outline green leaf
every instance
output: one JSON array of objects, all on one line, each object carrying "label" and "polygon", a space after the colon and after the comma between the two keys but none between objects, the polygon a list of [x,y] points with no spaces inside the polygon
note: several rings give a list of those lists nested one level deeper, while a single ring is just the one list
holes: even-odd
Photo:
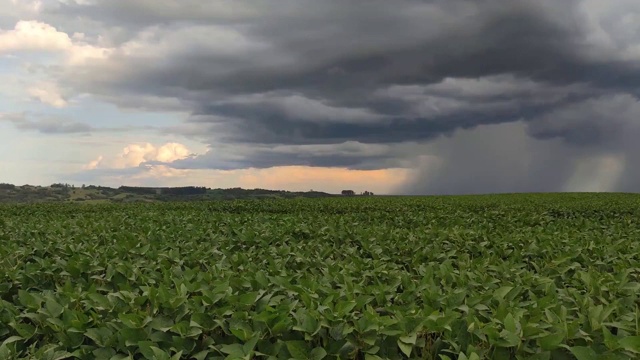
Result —
[{"label": "green leaf", "polygon": [[144,327],[148,322],[147,320],[146,322],[144,317],[138,314],[129,314],[119,313],[118,317],[126,327],[134,329],[139,329]]},{"label": "green leaf", "polygon": [[205,350],[201,351],[192,356],[195,360],[205,360],[209,354],[211,352],[208,350]]},{"label": "green leaf", "polygon": [[321,347],[315,347],[311,352],[309,358],[311,360],[321,360],[325,358],[328,355],[325,349]]},{"label": "green leaf", "polygon": [[29,339],[33,336],[35,335],[37,330],[35,326],[29,324],[21,323],[17,323],[15,324],[11,324],[11,325],[16,331],[19,335],[25,339]]},{"label": "green leaf", "polygon": [[12,358],[12,352],[8,347],[7,345],[0,345],[0,358],[3,359],[8,359]]},{"label": "green leaf", "polygon": [[547,351],[539,353],[529,356],[528,358],[525,359],[530,360],[550,360],[551,358],[551,353],[550,351]]},{"label": "green leaf", "polygon": [[299,314],[299,324],[293,327],[293,330],[301,331],[311,335],[315,335],[319,331],[321,327],[319,321],[312,316],[306,313]]},{"label": "green leaf", "polygon": [[120,354],[117,354],[110,358],[112,359],[109,360],[133,360],[133,357]]},{"label": "green leaf", "polygon": [[630,282],[621,287],[622,290],[628,290],[634,293],[636,293],[640,292],[640,283],[636,282]]},{"label": "green leaf", "polygon": [[154,359],[154,354],[152,350],[150,348],[156,344],[154,342],[146,341],[141,341],[137,343],[140,352],[145,358],[146,359],[150,360]]},{"label": "green leaf", "polygon": [[229,344],[227,345],[223,345],[220,350],[222,352],[231,356],[243,358],[245,355],[242,344]]},{"label": "green leaf", "polygon": [[154,357],[153,359],[156,360],[171,360],[171,358],[170,354],[166,352],[166,351],[154,346],[151,346],[151,349],[153,353]]},{"label": "green leaf", "polygon": [[117,335],[119,340],[124,343],[128,346],[132,346],[137,345],[139,342],[148,340],[148,334],[142,329],[121,328]]},{"label": "green leaf", "polygon": [[335,311],[337,315],[342,316],[347,314],[351,312],[357,305],[356,301],[340,301],[336,304],[335,309]]},{"label": "green leaf", "polygon": [[329,333],[330,337],[334,340],[341,340],[344,338],[343,333],[344,328],[344,324],[339,324],[335,326],[334,326],[329,329]]},{"label": "green leaf", "polygon": [[509,313],[505,318],[503,322],[506,330],[510,332],[515,334],[518,332],[516,322],[513,316]]},{"label": "green leaf", "polygon": [[109,341],[113,334],[108,328],[92,328],[85,330],[87,331],[83,334],[95,342],[97,345],[102,347],[107,346]]},{"label": "green leaf", "polygon": [[309,360],[309,351],[307,343],[304,341],[293,340],[295,341],[286,341],[285,344],[288,350],[292,357],[298,360]]},{"label": "green leaf", "polygon": [[161,316],[153,318],[149,323],[149,326],[153,329],[165,332],[169,331],[174,325],[174,321],[166,317]]},{"label": "green leaf", "polygon": [[102,347],[92,351],[92,353],[95,359],[109,359],[113,358],[116,354],[115,350],[111,348]]},{"label": "green leaf", "polygon": [[12,336],[3,341],[2,346],[3,346],[19,341],[23,340],[23,338],[19,336]]},{"label": "green leaf", "polygon": [[237,300],[240,304],[247,305],[247,306],[252,305],[254,305],[261,295],[260,293],[256,292],[251,292],[239,296]]},{"label": "green leaf", "polygon": [[640,336],[630,336],[620,339],[618,342],[619,345],[626,350],[635,353],[640,353]]},{"label": "green leaf", "polygon": [[401,351],[408,357],[410,357],[413,349],[413,346],[409,344],[407,344],[398,339],[397,344]]},{"label": "green leaf", "polygon": [[52,298],[48,298],[46,301],[46,308],[50,315],[54,317],[58,317],[63,314],[64,308],[64,307],[57,302]]},{"label": "green leaf", "polygon": [[21,304],[31,310],[35,311],[40,309],[40,302],[31,294],[26,291],[22,290],[18,290],[18,297]]},{"label": "green leaf", "polygon": [[602,329],[603,330],[604,342],[608,349],[611,350],[616,350],[620,347],[618,339],[614,336],[612,334],[608,329],[607,327],[603,326]]},{"label": "green leaf", "polygon": [[408,336],[403,336],[399,338],[399,342],[400,341],[406,344],[415,345],[417,340],[417,335],[418,334],[414,333]]},{"label": "green leaf", "polygon": [[498,289],[494,292],[493,297],[497,300],[501,301],[514,287],[510,286],[505,286]]},{"label": "green leaf", "polygon": [[256,280],[262,287],[267,288],[269,285],[269,281],[264,272],[262,271],[258,271],[257,273],[256,271],[255,278]]},{"label": "green leaf", "polygon": [[260,337],[259,336],[255,336],[243,345],[243,353],[247,355],[249,355],[254,349],[257,343],[260,339]]},{"label": "green leaf", "polygon": [[596,353],[593,349],[589,347],[579,346],[571,347],[565,346],[576,358],[576,360],[597,360],[598,358],[597,354]]},{"label": "green leaf", "polygon": [[290,324],[288,320],[284,319],[275,324],[271,329],[271,332],[275,335],[281,334],[287,332],[290,328],[289,329]]},{"label": "green leaf", "polygon": [[564,339],[563,335],[559,333],[553,333],[546,336],[537,339],[537,341],[540,346],[543,350],[553,350],[559,347],[562,343]]}]

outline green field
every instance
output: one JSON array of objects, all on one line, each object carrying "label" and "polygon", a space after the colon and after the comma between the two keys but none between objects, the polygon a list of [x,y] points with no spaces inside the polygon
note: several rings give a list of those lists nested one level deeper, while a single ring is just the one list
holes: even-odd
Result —
[{"label": "green field", "polygon": [[43,204],[0,206],[0,359],[456,359],[640,359],[640,196],[620,194],[543,194],[452,197],[389,197],[118,204]]}]

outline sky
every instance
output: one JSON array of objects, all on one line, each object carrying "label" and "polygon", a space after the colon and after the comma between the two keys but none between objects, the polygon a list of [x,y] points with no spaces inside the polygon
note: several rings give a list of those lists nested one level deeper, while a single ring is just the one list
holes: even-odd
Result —
[{"label": "sky", "polygon": [[56,182],[113,186],[183,186],[234,187],[339,192],[343,189],[407,195],[580,191],[640,191],[640,34],[640,1],[632,0],[199,0],[0,0],[0,183],[47,185]]}]

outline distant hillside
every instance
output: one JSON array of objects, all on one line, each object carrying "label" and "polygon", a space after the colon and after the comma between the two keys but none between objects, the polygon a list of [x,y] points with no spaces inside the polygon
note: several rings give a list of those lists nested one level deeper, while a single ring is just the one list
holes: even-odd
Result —
[{"label": "distant hillside", "polygon": [[[9,184],[0,184],[0,202],[11,203],[58,202],[149,202],[182,201],[223,200],[244,199],[287,198],[312,198],[345,196],[316,191],[300,192],[294,192],[277,190],[232,188],[226,189],[212,189],[204,187],[132,187],[124,186],[117,188],[98,186],[75,187],[67,184],[54,184],[50,186],[32,186],[28,185],[20,186]],[[354,195],[355,193],[348,191],[348,195]],[[365,192],[366,196],[373,194]]]}]

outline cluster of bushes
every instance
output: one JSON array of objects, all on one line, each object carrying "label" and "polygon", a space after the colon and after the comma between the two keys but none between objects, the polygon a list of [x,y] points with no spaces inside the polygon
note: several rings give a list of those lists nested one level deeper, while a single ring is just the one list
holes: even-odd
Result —
[{"label": "cluster of bushes", "polygon": [[122,186],[118,189],[121,191],[141,195],[154,195],[158,194],[167,195],[176,195],[180,196],[189,195],[199,195],[206,194],[208,189],[205,187],[196,187],[192,186],[186,187],[159,188],[149,187],[132,187]]}]

